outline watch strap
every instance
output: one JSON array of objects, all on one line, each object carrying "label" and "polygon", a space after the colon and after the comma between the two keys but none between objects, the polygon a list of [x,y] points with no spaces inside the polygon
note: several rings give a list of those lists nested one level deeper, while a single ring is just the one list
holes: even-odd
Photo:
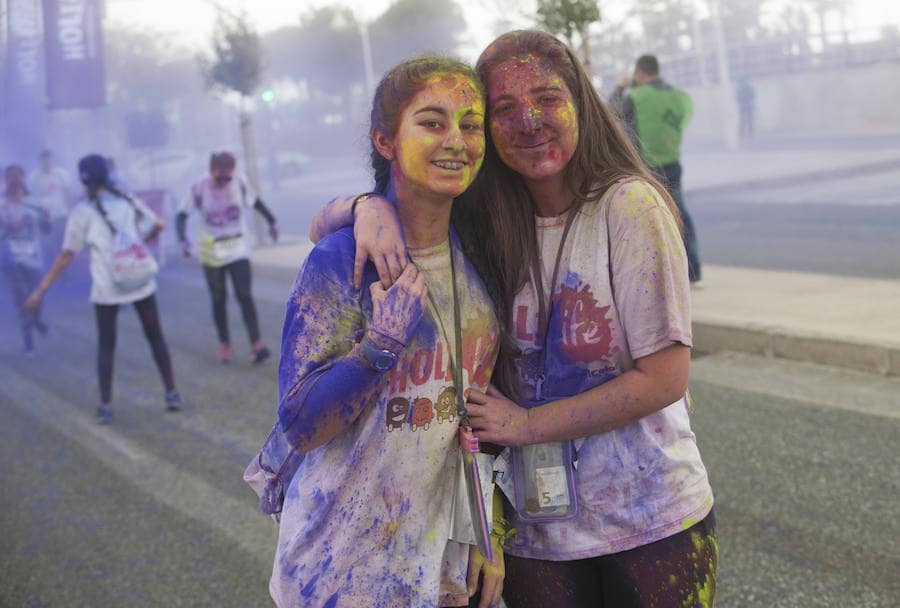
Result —
[{"label": "watch strap", "polygon": [[355,211],[358,204],[378,194],[374,192],[366,192],[368,193],[361,194],[355,197],[351,205],[351,215],[355,220]]}]

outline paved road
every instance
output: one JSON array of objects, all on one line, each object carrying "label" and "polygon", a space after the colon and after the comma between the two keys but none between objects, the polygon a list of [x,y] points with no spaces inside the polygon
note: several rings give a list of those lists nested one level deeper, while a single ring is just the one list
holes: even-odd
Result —
[{"label": "paved road", "polygon": [[[241,361],[224,368],[214,363],[215,343],[206,292],[197,269],[182,261],[167,268],[158,297],[186,408],[184,414],[164,414],[161,388],[133,313],[122,310],[115,382],[116,420],[112,427],[97,427],[91,419],[97,396],[93,367],[94,327],[82,274],[47,296],[51,334],[39,344],[40,358],[21,360],[6,297],[0,300],[0,369],[2,374],[0,442],[2,500],[0,504],[0,607],[93,607],[264,606],[274,538],[273,524],[256,512],[255,497],[241,480],[241,472],[270,426],[276,398],[274,361],[257,368]],[[895,573],[900,570],[900,469],[895,465],[900,435],[899,381],[816,367],[730,355],[709,355],[695,360],[692,385],[697,406],[694,425],[716,492],[722,558],[719,607],[894,606],[900,590]],[[281,324],[286,281],[258,280],[258,300],[265,338],[275,344]],[[245,340],[236,309],[231,307],[234,342],[241,347]]]},{"label": "paved road", "polygon": [[[722,189],[711,192],[689,193],[687,203],[699,235],[702,260],[708,263],[781,270],[793,270],[852,276],[899,279],[900,275],[900,174],[896,170],[850,177],[839,177],[815,182],[803,181],[788,186]],[[286,182],[283,190],[270,196],[284,232],[295,235],[306,235],[310,218],[319,205],[336,195],[366,191],[372,186],[364,169],[345,168],[306,177],[294,183]]]},{"label": "paved road", "polygon": [[790,186],[746,188],[703,193],[689,194],[687,202],[699,236],[702,260],[709,263],[770,269],[807,271],[853,276],[900,279],[900,177],[895,170],[882,173],[809,182],[805,181]]}]

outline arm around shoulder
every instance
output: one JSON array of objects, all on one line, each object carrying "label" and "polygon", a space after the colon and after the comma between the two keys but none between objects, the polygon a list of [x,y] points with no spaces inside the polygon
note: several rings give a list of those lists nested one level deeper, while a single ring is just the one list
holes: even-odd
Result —
[{"label": "arm around shoulder", "polygon": [[310,222],[309,237],[313,243],[317,243],[326,236],[344,227],[353,226],[353,218],[351,211],[355,197],[349,197],[339,196],[322,205],[316,212]]}]

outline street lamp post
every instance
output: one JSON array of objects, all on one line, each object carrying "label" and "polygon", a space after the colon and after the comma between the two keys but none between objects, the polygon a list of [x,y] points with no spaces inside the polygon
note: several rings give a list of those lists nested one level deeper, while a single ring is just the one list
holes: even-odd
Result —
[{"label": "street lamp post", "polygon": [[368,29],[368,23],[362,19],[357,18],[356,23],[359,30],[361,41],[364,68],[365,72],[366,92],[366,97],[369,98],[374,94],[375,82],[371,46]]},{"label": "street lamp post", "polygon": [[737,115],[732,87],[727,47],[722,24],[720,0],[708,0],[708,4],[715,37],[715,41],[718,71],[719,87],[719,106],[725,144],[730,151],[738,149]]}]

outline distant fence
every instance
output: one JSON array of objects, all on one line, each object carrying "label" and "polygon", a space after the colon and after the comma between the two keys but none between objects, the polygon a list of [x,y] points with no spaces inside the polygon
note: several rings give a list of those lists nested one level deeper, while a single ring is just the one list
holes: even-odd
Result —
[{"label": "distant fence", "polygon": [[[885,62],[900,62],[900,35],[888,35],[879,39],[862,42],[852,40],[851,32],[835,41],[833,35],[826,45],[818,38],[803,38],[795,35],[770,38],[760,42],[729,47],[727,52],[730,75],[735,80],[742,77],[751,79],[828,69],[859,67]],[[718,62],[714,46],[707,41],[702,53],[695,50],[674,54],[658,53],[666,80],[683,87],[689,87],[719,83]],[[614,83],[621,72],[611,67],[600,67],[598,75],[604,83]]]}]

